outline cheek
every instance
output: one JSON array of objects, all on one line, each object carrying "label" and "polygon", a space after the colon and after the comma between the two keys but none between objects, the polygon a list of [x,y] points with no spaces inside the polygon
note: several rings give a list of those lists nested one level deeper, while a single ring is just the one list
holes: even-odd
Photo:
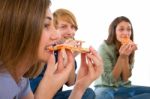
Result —
[{"label": "cheek", "polygon": [[42,35],[40,42],[40,46],[41,48],[45,46],[47,45],[45,44],[47,44],[49,40],[49,36],[48,33],[44,33],[44,35]]},{"label": "cheek", "polygon": [[129,34],[129,37],[131,37],[131,31]]},{"label": "cheek", "polygon": [[47,52],[45,45],[46,47],[45,43],[41,43],[41,46],[39,46],[38,57],[39,60],[45,62],[47,61],[49,55],[48,50]]},{"label": "cheek", "polygon": [[117,32],[116,35],[116,39],[119,41],[121,41],[121,34]]},{"label": "cheek", "polygon": [[120,41],[120,37],[118,36],[115,38],[119,41]]},{"label": "cheek", "polygon": [[38,57],[40,60],[45,60],[44,57],[47,56],[46,46],[48,43],[49,39],[49,35],[46,34],[48,33],[43,33],[41,37],[40,44],[39,44]]},{"label": "cheek", "polygon": [[66,33],[64,32],[59,33],[61,34],[61,38],[65,38],[66,37]]}]

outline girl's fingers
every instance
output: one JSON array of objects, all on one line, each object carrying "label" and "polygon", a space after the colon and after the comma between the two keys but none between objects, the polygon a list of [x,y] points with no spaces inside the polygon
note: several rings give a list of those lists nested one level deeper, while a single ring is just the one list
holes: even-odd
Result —
[{"label": "girl's fingers", "polygon": [[95,69],[95,73],[96,71],[100,72],[103,72],[103,62],[101,57],[99,57],[101,56],[97,57],[91,54],[88,54],[87,56],[90,60]]},{"label": "girl's fingers", "polygon": [[92,61],[91,59],[87,57],[87,61],[88,65],[87,64],[90,75],[94,75],[92,74],[95,73],[93,66]]},{"label": "girl's fingers", "polygon": [[91,54],[88,54],[87,57],[88,58],[91,60],[92,64],[93,64],[97,66],[100,62],[99,58],[98,58]]},{"label": "girl's fingers", "polygon": [[81,64],[84,65],[86,64],[86,53],[81,53]]},{"label": "girl's fingers", "polygon": [[101,59],[100,55],[98,54],[96,50],[92,47],[88,48],[90,49],[91,54],[100,59]]},{"label": "girl's fingers", "polygon": [[66,49],[67,59],[67,61],[72,63],[74,61],[74,57],[72,52],[71,51]]},{"label": "girl's fingers", "polygon": [[69,50],[66,49],[67,59],[66,69],[67,68],[68,68],[72,69],[74,65],[74,57],[73,53]]},{"label": "girl's fingers", "polygon": [[59,50],[58,53],[58,69],[56,70],[60,71],[64,68],[63,59],[63,50]]},{"label": "girl's fingers", "polygon": [[46,73],[54,73],[56,71],[57,67],[57,65],[55,65],[55,59],[54,52],[50,52],[50,55],[48,60],[47,65]]},{"label": "girl's fingers", "polygon": [[47,63],[54,64],[55,64],[55,59],[54,52],[48,52],[50,53],[49,58]]}]

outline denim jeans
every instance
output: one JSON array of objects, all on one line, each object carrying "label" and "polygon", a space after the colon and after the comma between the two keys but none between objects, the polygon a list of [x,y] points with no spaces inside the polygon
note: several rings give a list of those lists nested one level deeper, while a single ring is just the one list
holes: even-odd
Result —
[{"label": "denim jeans", "polygon": [[110,87],[96,87],[95,90],[96,98],[94,99],[142,99],[137,97],[146,97],[143,99],[148,99],[146,98],[150,96],[150,87],[141,86],[137,86],[125,87],[121,86],[116,88]]},{"label": "denim jeans", "polygon": [[132,97],[128,99],[150,99],[150,93],[143,93],[145,94],[140,94]]},{"label": "denim jeans", "polygon": [[[54,97],[53,99],[68,99],[69,96],[72,90],[68,90],[64,91],[58,92],[57,93]],[[95,95],[94,91],[90,88],[88,88],[85,92],[83,96],[82,95],[82,99],[95,99]]]}]

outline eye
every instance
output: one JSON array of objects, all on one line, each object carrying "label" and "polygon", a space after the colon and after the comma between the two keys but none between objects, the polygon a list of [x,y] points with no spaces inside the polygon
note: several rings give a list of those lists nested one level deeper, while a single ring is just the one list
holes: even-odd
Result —
[{"label": "eye", "polygon": [[128,28],[127,31],[131,31],[131,28]]},{"label": "eye", "polygon": [[68,26],[64,25],[59,28],[63,29],[68,28],[66,27]]},{"label": "eye", "polygon": [[44,24],[44,27],[49,27],[49,24]]},{"label": "eye", "polygon": [[49,29],[50,28],[50,24],[44,24],[44,28]]},{"label": "eye", "polygon": [[119,31],[124,31],[124,29],[122,28],[120,28]]},{"label": "eye", "polygon": [[73,24],[71,27],[72,29],[76,29],[76,28]]}]

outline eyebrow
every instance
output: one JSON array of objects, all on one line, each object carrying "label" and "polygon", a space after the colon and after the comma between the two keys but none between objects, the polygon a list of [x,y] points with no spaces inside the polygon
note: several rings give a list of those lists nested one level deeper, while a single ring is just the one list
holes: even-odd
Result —
[{"label": "eyebrow", "polygon": [[52,18],[47,16],[46,19],[49,19],[51,22]]}]

